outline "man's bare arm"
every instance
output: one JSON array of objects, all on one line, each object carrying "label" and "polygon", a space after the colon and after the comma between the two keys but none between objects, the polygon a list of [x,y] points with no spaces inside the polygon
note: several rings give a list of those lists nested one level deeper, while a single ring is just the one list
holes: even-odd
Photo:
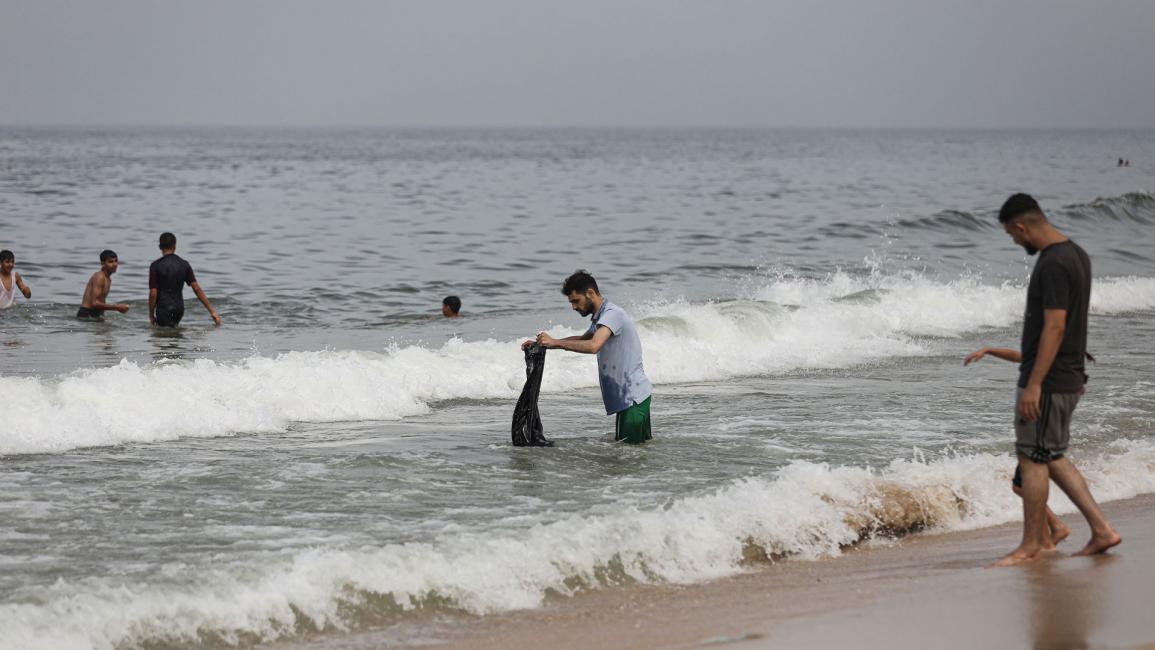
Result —
[{"label": "man's bare arm", "polygon": [[214,322],[215,325],[221,325],[221,319],[217,312],[213,308],[206,295],[200,287],[198,282],[193,281],[190,285],[198,299],[209,313]]},{"label": "man's bare arm", "polygon": [[555,339],[543,332],[539,334],[538,341],[544,347],[548,349],[560,349],[587,354],[596,354],[612,336],[612,331],[604,325],[598,327],[596,332],[578,337],[568,337],[564,339]]},{"label": "man's bare arm", "polygon": [[[593,336],[593,334],[587,331],[581,335],[571,336],[559,340],[568,341],[574,341],[587,340]],[[538,339],[531,339],[523,341],[521,347],[523,350],[536,343],[539,343],[541,333],[539,333]]]},{"label": "man's bare arm", "polygon": [[14,272],[14,280],[17,286],[20,290],[25,298],[26,299],[31,299],[31,291],[29,287],[25,284],[22,278],[19,274]]},{"label": "man's bare arm", "polygon": [[157,301],[158,290],[155,288],[150,288],[148,300],[148,316],[150,324],[155,325],[156,321],[155,312]]},{"label": "man's bare arm", "polygon": [[968,365],[988,355],[1004,360],[1017,363],[1021,363],[1022,359],[1020,351],[1008,348],[998,348],[984,347],[968,355],[964,360],[964,365]]},{"label": "man's bare arm", "polygon": [[1067,309],[1045,309],[1043,328],[1034,365],[1026,386],[1023,391],[1018,406],[1019,416],[1028,422],[1037,420],[1041,414],[1040,403],[1043,382],[1052,366],[1062,342],[1065,331]]}]

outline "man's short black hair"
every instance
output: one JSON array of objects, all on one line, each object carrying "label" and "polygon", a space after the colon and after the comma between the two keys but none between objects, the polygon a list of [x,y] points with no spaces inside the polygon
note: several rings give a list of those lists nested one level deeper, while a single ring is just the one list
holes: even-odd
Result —
[{"label": "man's short black hair", "polygon": [[594,292],[600,295],[600,291],[596,281],[589,273],[584,270],[578,270],[568,277],[565,281],[562,288],[562,294],[568,296],[572,293],[584,294],[587,290],[592,288]]},{"label": "man's short black hair", "polygon": [[101,263],[105,262],[109,259],[118,259],[118,255],[112,250],[106,249],[100,253],[100,259]]},{"label": "man's short black hair", "polygon": [[459,297],[454,295],[443,298],[443,305],[448,306],[451,311],[455,314],[459,313],[462,303]]},{"label": "man's short black hair", "polygon": [[160,235],[159,240],[159,247],[163,250],[175,249],[176,245],[176,236],[170,232],[165,232]]},{"label": "man's short black hair", "polygon": [[1036,200],[1028,194],[1022,193],[1016,193],[1008,198],[1001,207],[998,217],[1000,224],[1006,224],[1011,221],[1026,214],[1036,213],[1041,216],[1043,215],[1042,211]]},{"label": "man's short black hair", "polygon": [[14,260],[14,253],[7,249],[3,249],[5,250],[0,250],[0,262],[10,260]]}]

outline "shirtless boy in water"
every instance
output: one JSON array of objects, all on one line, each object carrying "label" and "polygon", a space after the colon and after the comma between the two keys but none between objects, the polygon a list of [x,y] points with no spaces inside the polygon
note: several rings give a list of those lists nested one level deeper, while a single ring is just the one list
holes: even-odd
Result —
[{"label": "shirtless boy in water", "polygon": [[83,320],[103,320],[103,311],[114,310],[124,314],[130,307],[126,304],[109,304],[105,302],[111,287],[111,275],[117,271],[118,265],[118,258],[115,252],[109,250],[105,250],[100,253],[101,269],[93,274],[87,284],[82,299],[82,304],[77,313],[77,318]]}]

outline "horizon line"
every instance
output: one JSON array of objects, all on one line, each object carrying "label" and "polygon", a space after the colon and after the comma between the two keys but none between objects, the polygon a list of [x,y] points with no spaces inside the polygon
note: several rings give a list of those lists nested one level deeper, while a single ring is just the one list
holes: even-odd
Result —
[{"label": "horizon line", "polygon": [[473,124],[361,123],[338,124],[326,123],[166,122],[41,122],[0,122],[0,129],[177,129],[181,128],[200,129],[271,129],[362,130],[538,130],[547,129],[570,130],[643,130],[665,131],[682,130],[777,130],[816,131],[821,130],[844,131],[1012,131],[1046,131],[1050,130],[1089,131],[1155,130],[1155,123],[1147,125],[876,125],[724,124],[611,124],[599,125],[587,124],[477,123]]}]

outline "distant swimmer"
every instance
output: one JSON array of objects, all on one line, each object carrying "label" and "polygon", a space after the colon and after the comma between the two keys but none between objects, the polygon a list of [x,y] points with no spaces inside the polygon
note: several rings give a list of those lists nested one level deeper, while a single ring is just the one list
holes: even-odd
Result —
[{"label": "distant swimmer", "polygon": [[184,316],[183,288],[186,283],[192,288],[196,296],[209,313],[215,325],[221,325],[221,318],[212,306],[196,279],[190,264],[182,258],[175,254],[176,238],[174,234],[166,232],[159,237],[159,246],[163,255],[149,266],[149,319],[151,324],[163,327],[176,327]]},{"label": "distant swimmer", "polygon": [[129,307],[126,303],[110,304],[105,302],[110,291],[112,282],[111,277],[118,269],[118,256],[114,251],[105,250],[100,253],[101,269],[91,276],[86,286],[82,299],[82,304],[77,313],[76,318],[83,320],[103,320],[104,311],[117,311],[121,313],[127,312]]},{"label": "distant swimmer", "polygon": [[[599,368],[599,383],[606,412],[616,416],[615,440],[637,444],[652,438],[650,410],[652,386],[644,371],[641,345],[634,322],[625,311],[602,296],[594,278],[586,272],[579,270],[566,279],[562,288],[573,310],[584,316],[591,316],[591,324],[584,334],[557,340],[544,332],[538,333],[536,342],[548,349],[559,349],[588,354],[596,354]],[[534,344],[534,339],[522,343],[523,350]]]},{"label": "distant swimmer", "polygon": [[1125,166],[1125,162],[1123,158],[1119,158],[1117,163],[1117,167],[1121,167]]},{"label": "distant swimmer", "polygon": [[1030,255],[1040,254],[1030,277],[1020,351],[984,348],[968,356],[967,363],[989,354],[1020,363],[1014,423],[1024,513],[1023,536],[1020,546],[1002,558],[995,566],[1010,566],[1046,555],[1053,547],[1053,529],[1048,536],[1046,508],[1050,480],[1054,481],[1080,510],[1091,529],[1091,539],[1076,555],[1100,554],[1122,542],[1118,533],[1114,530],[1095,501],[1081,473],[1065,456],[1069,444],[1071,417],[1085,388],[1087,377],[1085,373],[1088,314],[1092,279],[1090,259],[1082,248],[1058,231],[1047,219],[1036,201],[1026,194],[1014,194],[1000,208],[999,220],[1007,234]]},{"label": "distant swimmer", "polygon": [[441,312],[444,317],[449,318],[458,318],[462,303],[459,297],[451,295],[443,299]]},{"label": "distant swimmer", "polygon": [[24,282],[19,273],[14,270],[15,264],[15,257],[11,250],[0,250],[0,309],[6,309],[11,307],[15,304],[17,291],[21,293],[25,299],[31,299],[31,290]]}]

